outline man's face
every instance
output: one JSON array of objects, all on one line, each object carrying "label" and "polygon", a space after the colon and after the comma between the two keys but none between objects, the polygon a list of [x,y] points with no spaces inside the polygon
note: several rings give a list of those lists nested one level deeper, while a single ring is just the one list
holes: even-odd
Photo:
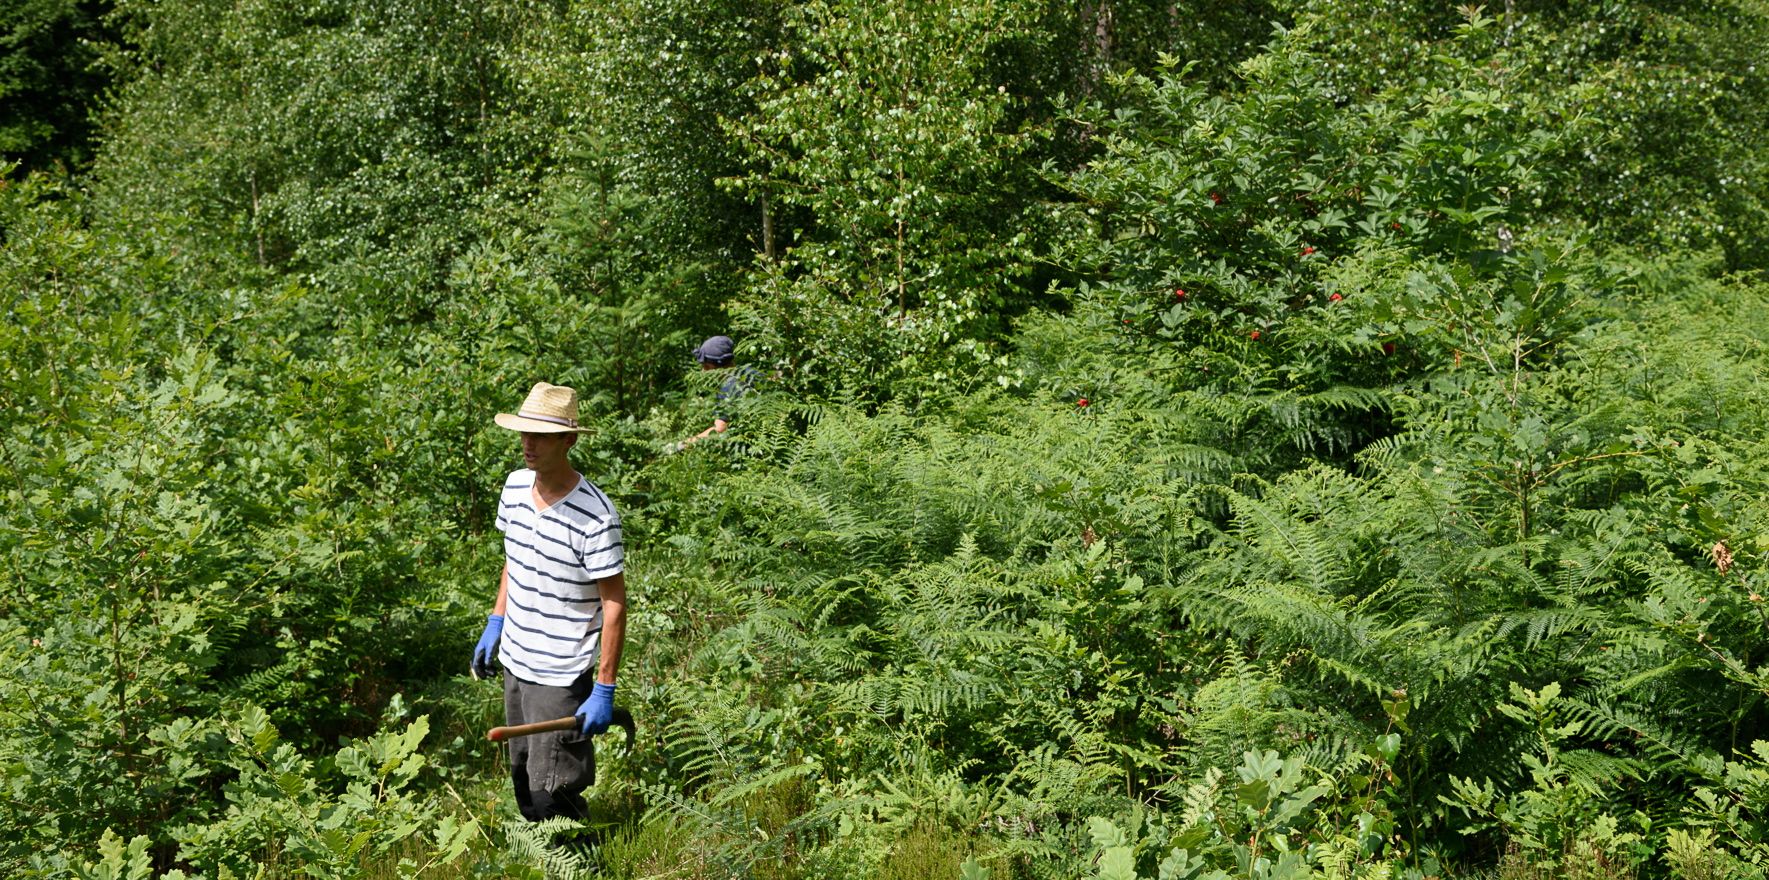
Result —
[{"label": "man's face", "polygon": [[525,464],[531,469],[544,471],[555,469],[566,462],[567,451],[575,441],[576,433],[539,433],[521,432],[522,450]]}]

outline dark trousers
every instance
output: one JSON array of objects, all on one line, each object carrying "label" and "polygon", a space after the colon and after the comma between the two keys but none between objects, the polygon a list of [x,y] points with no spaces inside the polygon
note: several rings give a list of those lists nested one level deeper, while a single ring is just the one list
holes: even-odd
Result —
[{"label": "dark trousers", "polygon": [[[574,730],[509,739],[511,770],[517,804],[524,818],[536,822],[556,816],[584,818],[585,806],[581,793],[595,781],[594,753],[591,739]],[[595,673],[594,666],[569,686],[563,687],[536,684],[520,680],[505,670],[504,697],[507,725],[541,722],[574,714],[593,688]]]}]

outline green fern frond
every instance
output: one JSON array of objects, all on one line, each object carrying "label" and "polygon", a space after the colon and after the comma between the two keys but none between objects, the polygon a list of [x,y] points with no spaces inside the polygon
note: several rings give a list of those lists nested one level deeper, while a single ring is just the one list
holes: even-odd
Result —
[{"label": "green fern frond", "polygon": [[1594,739],[1619,739],[1624,746],[1637,749],[1658,760],[1655,769],[1667,769],[1676,765],[1691,766],[1719,757],[1717,753],[1676,732],[1664,728],[1639,712],[1614,705],[1602,700],[1589,700],[1576,697],[1563,697],[1560,702],[1568,716],[1584,723],[1586,737]]},{"label": "green fern frond", "polygon": [[721,807],[740,802],[752,794],[773,788],[791,780],[807,776],[817,775],[822,770],[816,765],[809,762],[789,765],[753,775],[739,783],[728,786],[719,791],[710,801],[712,807]]},{"label": "green fern frond", "polygon": [[1555,756],[1555,765],[1566,772],[1565,783],[1577,788],[1592,796],[1598,796],[1622,786],[1625,780],[1637,780],[1641,778],[1644,768],[1640,761],[1625,756],[1609,755],[1589,750],[1568,750],[1559,752]]}]

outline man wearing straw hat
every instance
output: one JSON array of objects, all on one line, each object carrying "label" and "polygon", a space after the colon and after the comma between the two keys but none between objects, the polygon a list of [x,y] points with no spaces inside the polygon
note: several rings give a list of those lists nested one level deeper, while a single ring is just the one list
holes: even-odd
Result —
[{"label": "man wearing straw hat", "polygon": [[501,492],[496,526],[504,535],[505,560],[493,609],[471,660],[475,676],[494,673],[493,657],[503,666],[506,720],[511,726],[577,715],[580,728],[510,740],[510,761],[517,805],[525,818],[537,822],[555,816],[583,817],[583,792],[594,780],[593,736],[606,730],[611,721],[616,678],[624,637],[626,603],[620,518],[608,496],[572,468],[567,454],[580,433],[575,390],[542,382],[535,385],[517,414],[497,414],[496,425],[520,433],[525,468],[510,473]]}]

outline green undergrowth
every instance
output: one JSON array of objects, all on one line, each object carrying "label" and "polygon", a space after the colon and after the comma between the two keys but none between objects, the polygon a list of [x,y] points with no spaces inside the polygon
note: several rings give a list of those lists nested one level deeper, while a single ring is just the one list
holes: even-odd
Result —
[{"label": "green undergrowth", "polygon": [[[741,852],[734,865],[799,860],[806,839],[837,853],[858,842],[874,853],[956,834],[939,848],[1007,876],[1063,876],[1084,853],[1154,875],[1271,870],[1447,872],[1486,851],[1507,876],[1701,870],[1684,841],[1698,833],[1735,866],[1757,858],[1751,823],[1754,713],[1761,696],[1755,575],[1742,560],[1755,553],[1758,412],[1750,403],[1768,329],[1756,313],[1759,289],[1684,270],[1630,269],[1616,305],[1584,304],[1552,356],[1521,364],[1448,351],[1443,371],[1386,389],[1399,430],[1341,462],[1262,474],[1208,453],[1231,401],[1174,396],[1165,410],[1122,406],[1107,392],[1089,403],[967,397],[930,416],[780,403],[741,440],[652,467],[710,480],[669,540],[664,569],[698,572],[692,579],[647,583],[646,599],[673,621],[646,705],[667,726],[650,764],[681,788],[658,792],[653,809]],[[785,827],[747,838],[732,831],[778,823],[745,812],[750,797],[789,782],[816,792]],[[804,439],[777,448],[773,424]]]},{"label": "green undergrowth", "polygon": [[[93,39],[110,81],[90,165],[0,169],[0,727],[0,875],[50,880],[448,878],[1129,878],[1745,877],[1769,867],[1768,496],[1762,115],[1769,89],[1762,11],[1749,4],[1525,3],[1456,8],[1397,0],[1066,4],[1033,0],[591,0],[464,9],[434,0],[370,4],[126,0]],[[492,505],[516,449],[490,419],[540,379],[580,388],[586,434],[572,456],[621,507],[633,612],[618,697],[640,721],[631,751],[605,736],[588,820],[523,823],[487,728],[501,720],[499,685],[464,674],[500,564]],[[756,374],[726,433],[682,449],[709,422],[723,374],[694,370],[692,343],[727,330]],[[43,22],[88,20],[65,3],[42,2]]]}]

